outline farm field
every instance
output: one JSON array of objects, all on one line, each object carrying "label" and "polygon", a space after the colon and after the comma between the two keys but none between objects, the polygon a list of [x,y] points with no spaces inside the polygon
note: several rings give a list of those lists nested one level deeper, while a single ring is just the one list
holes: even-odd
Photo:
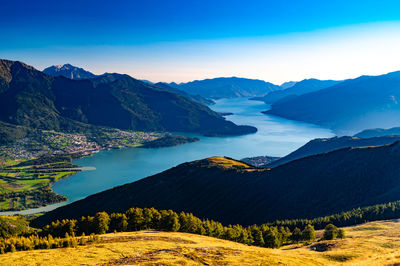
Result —
[{"label": "farm field", "polygon": [[11,160],[3,159],[0,168],[0,211],[22,210],[28,208],[33,208],[63,201],[67,198],[57,194],[51,190],[51,184],[74,174],[79,170],[71,162],[71,158],[67,156],[49,156],[47,161],[40,161],[40,159],[25,159]]}]

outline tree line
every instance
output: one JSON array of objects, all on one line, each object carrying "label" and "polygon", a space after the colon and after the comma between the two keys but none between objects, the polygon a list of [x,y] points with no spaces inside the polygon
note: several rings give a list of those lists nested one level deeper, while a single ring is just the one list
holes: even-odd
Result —
[{"label": "tree line", "polygon": [[[54,221],[40,230],[27,236],[0,238],[0,253],[9,252],[20,250],[44,249],[66,247],[73,247],[87,243],[99,241],[98,234],[114,232],[136,231],[143,230],[155,230],[173,232],[183,232],[203,235],[237,242],[250,245],[273,248],[278,248],[284,244],[303,242],[309,242],[315,240],[315,231],[312,225],[306,225],[301,231],[298,227],[292,231],[287,227],[280,226],[256,225],[245,227],[238,225],[234,225],[224,226],[220,223],[212,220],[202,220],[189,213],[181,212],[179,214],[171,210],[157,210],[153,208],[130,208],[124,213],[113,213],[99,212],[92,216],[84,216],[79,219],[66,219]],[[91,238],[84,237],[89,234]]]},{"label": "tree line", "polygon": [[[353,209],[349,211],[327,216],[310,219],[301,219],[277,221],[272,223],[244,227],[240,225],[234,225],[224,226],[220,223],[212,220],[201,220],[191,214],[182,212],[178,214],[170,210],[159,211],[152,208],[132,208],[124,213],[114,213],[110,214],[103,212],[98,213],[94,216],[88,216],[77,219],[67,219],[53,222],[42,229],[37,236],[38,240],[26,240],[33,235],[27,231],[22,218],[19,218],[15,221],[10,220],[4,221],[0,220],[0,251],[13,251],[12,244],[16,250],[24,250],[20,244],[14,243],[17,235],[25,235],[20,241],[27,243],[27,249],[46,246],[48,244],[29,244],[29,241],[39,243],[47,238],[49,243],[49,235],[53,240],[60,238],[59,243],[51,246],[56,247],[63,246],[65,241],[65,233],[71,237],[75,235],[81,235],[100,234],[110,232],[133,231],[149,229],[168,231],[194,233],[238,242],[250,245],[277,248],[284,244],[305,241],[311,241],[316,237],[314,228],[319,229],[325,228],[324,239],[344,238],[343,230],[334,228],[365,223],[370,221],[395,219],[400,217],[400,201],[388,203]],[[11,222],[17,222],[21,225],[12,227],[8,226]]]},{"label": "tree line", "polygon": [[396,219],[400,217],[400,201],[395,201],[387,203],[364,207],[355,208],[349,211],[343,212],[336,214],[310,219],[279,220],[268,224],[270,226],[282,226],[290,228],[292,230],[297,227],[301,228],[309,224],[313,225],[316,230],[323,229],[329,224],[333,224],[336,226],[341,227],[355,225],[378,220],[383,220]]},{"label": "tree line", "polygon": [[220,223],[212,220],[202,220],[189,213],[181,212],[179,214],[171,210],[157,210],[153,208],[130,208],[124,213],[115,213],[109,214],[105,212],[100,212],[93,216],[82,217],[79,219],[67,219],[54,221],[50,224],[45,226],[42,230],[43,235],[50,235],[59,237],[65,235],[66,233],[79,235],[84,234],[102,234],[112,232],[137,231],[150,229],[155,230],[174,232],[183,232],[197,234],[229,240],[245,244],[273,248],[277,248],[287,243],[306,241],[311,241],[315,239],[315,231],[312,225],[305,225],[302,231],[298,228],[292,232],[288,227],[280,226],[269,226],[266,224],[260,226],[254,225],[246,227],[239,225],[232,225],[224,226]]}]

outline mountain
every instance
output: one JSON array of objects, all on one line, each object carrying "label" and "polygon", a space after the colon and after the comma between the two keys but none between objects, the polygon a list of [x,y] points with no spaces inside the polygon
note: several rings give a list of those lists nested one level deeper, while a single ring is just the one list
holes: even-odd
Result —
[{"label": "mountain", "polygon": [[54,65],[47,68],[42,71],[45,73],[51,76],[63,76],[72,79],[88,79],[96,77],[94,74],[81,68],[67,64],[63,64],[65,65]]},{"label": "mountain", "polygon": [[268,104],[274,103],[286,98],[296,98],[293,96],[297,96],[316,91],[332,86],[341,82],[342,81],[326,80],[310,79],[306,79],[299,82],[297,82],[293,85],[286,89],[277,91],[273,91],[262,97],[255,98],[257,100],[261,100]]},{"label": "mountain", "polygon": [[153,85],[159,87],[164,90],[170,91],[182,96],[200,103],[204,105],[210,105],[215,104],[215,102],[209,99],[207,99],[199,95],[192,95],[182,90],[170,86],[166,83],[160,82]]},{"label": "mountain", "polygon": [[400,106],[398,102],[400,98],[400,71],[378,76],[362,76],[356,79],[348,80],[324,89],[299,96],[289,100],[273,104],[270,110],[265,113],[284,117],[290,119],[312,123],[328,127],[337,131],[337,132],[352,133],[368,128],[382,127],[385,128],[400,124]]},{"label": "mountain", "polygon": [[294,86],[297,82],[295,81],[288,81],[290,82],[285,82],[280,85],[280,87],[284,90]]},{"label": "mountain", "polygon": [[360,147],[378,146],[383,145],[391,144],[399,140],[400,140],[400,136],[386,136],[366,138],[344,136],[342,137],[325,138],[315,139],[310,141],[298,149],[291,153],[283,157],[273,161],[266,165],[261,166],[264,167],[275,167],[297,159],[317,154],[325,153],[344,148],[349,147],[355,148]]},{"label": "mountain", "polygon": [[[83,79],[93,79],[99,77],[103,77],[113,75],[117,75],[117,73],[105,73],[101,75],[96,75],[90,72],[78,67],[67,64],[60,65],[50,66],[42,71],[47,74],[54,77],[61,76],[76,80]],[[170,86],[166,83],[160,82],[156,84],[150,81],[146,80],[139,80],[144,83],[158,87],[161,89],[176,93],[177,94],[205,105],[211,105],[215,103],[212,100],[206,99],[198,95],[191,95],[183,91]]]},{"label": "mountain", "polygon": [[368,129],[362,131],[354,135],[356,137],[363,138],[367,138],[383,136],[393,136],[400,135],[400,127],[392,127],[394,128],[384,129],[380,128]]},{"label": "mountain", "polygon": [[207,107],[191,100],[135,79],[127,75],[115,74],[105,74],[92,79],[78,80],[72,80],[62,76],[52,77],[25,64],[17,61],[0,60],[0,121],[7,123],[29,127],[62,131],[82,131],[82,127],[87,124],[131,130],[146,131],[166,131],[195,132],[207,135],[234,135],[252,133],[257,129],[249,126],[238,126],[222,117]]},{"label": "mountain", "polygon": [[240,224],[244,225],[259,224],[278,219],[309,218],[336,213],[357,207],[389,202],[400,199],[400,184],[398,179],[400,155],[400,141],[390,145],[361,148],[346,148],[327,153],[310,156],[270,169],[259,169],[245,163],[228,158],[216,157],[186,163],[141,180],[92,195],[86,198],[58,208],[39,217],[33,223],[37,225],[43,225],[53,220],[68,217],[79,217],[101,211],[120,212],[134,206],[190,212],[201,218],[210,218],[228,224]]},{"label": "mountain", "polygon": [[181,84],[172,83],[168,84],[171,86],[185,91],[190,94],[195,95],[199,95],[206,98],[211,98],[215,99],[224,98],[249,97],[263,96],[272,91],[278,90],[282,89],[280,87],[271,83],[260,80],[241,78],[234,77],[226,78],[222,77],[212,79],[198,80],[186,83],[179,83]]}]

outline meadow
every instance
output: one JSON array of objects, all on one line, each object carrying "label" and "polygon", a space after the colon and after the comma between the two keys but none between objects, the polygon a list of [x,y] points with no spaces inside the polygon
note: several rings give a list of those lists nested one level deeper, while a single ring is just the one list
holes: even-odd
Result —
[{"label": "meadow", "polygon": [[[283,246],[278,249],[262,248],[210,237],[185,233],[150,231],[127,232],[103,234],[98,242],[66,248],[25,251],[14,252],[0,255],[0,265],[67,265],[76,264],[93,265],[97,264],[102,265],[125,264],[153,265],[159,263],[165,265],[293,265],[393,265],[400,260],[400,222],[396,220],[384,221],[372,222],[360,225],[344,228],[346,235],[346,239],[327,240],[314,242],[309,244],[295,244]],[[317,237],[321,238],[323,230],[317,231]]]}]

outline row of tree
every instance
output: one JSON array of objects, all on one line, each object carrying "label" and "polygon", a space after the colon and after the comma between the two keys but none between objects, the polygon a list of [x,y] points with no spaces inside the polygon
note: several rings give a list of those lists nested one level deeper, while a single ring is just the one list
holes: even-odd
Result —
[{"label": "row of tree", "polygon": [[234,225],[224,226],[220,223],[212,220],[202,220],[189,213],[177,213],[171,210],[163,210],[159,211],[153,208],[132,208],[123,213],[115,213],[109,214],[105,212],[100,212],[93,216],[82,217],[78,220],[72,219],[57,220],[44,227],[41,233],[43,235],[51,235],[57,237],[64,236],[66,233],[79,235],[84,234],[88,235],[92,233],[99,234],[110,232],[134,231],[150,229],[157,230],[177,232],[185,232],[209,236],[233,241],[246,244],[273,248],[277,248],[286,243],[290,243],[304,241],[311,241],[315,239],[315,231],[312,225],[305,225],[302,230],[296,228],[292,231],[287,227],[282,226],[254,225],[246,227],[239,225]]},{"label": "row of tree", "polygon": [[19,237],[0,238],[0,255],[8,252],[23,251],[37,249],[50,249],[68,247],[75,247],[79,245],[83,245],[100,242],[101,240],[99,236],[93,234],[87,237],[83,234],[82,236],[76,237],[73,233],[71,236],[67,234],[62,238],[54,237],[50,235],[42,237],[35,234],[30,235],[32,236],[26,237],[21,236]]},{"label": "row of tree", "polygon": [[315,229],[319,230],[325,228],[329,224],[333,224],[340,227],[355,225],[378,220],[383,220],[396,219],[400,217],[400,201],[396,201],[383,204],[379,204],[360,208],[356,208],[349,211],[339,213],[323,217],[320,217],[312,219],[300,219],[288,220],[276,221],[272,223],[268,223],[269,226],[282,226],[290,228],[292,230],[297,227],[302,228],[309,224],[313,225]]},{"label": "row of tree", "polygon": [[[74,247],[88,243],[99,242],[99,234],[114,232],[135,231],[152,229],[157,230],[176,232],[184,232],[197,234],[229,240],[249,245],[273,248],[278,248],[284,244],[303,242],[310,242],[315,240],[316,236],[314,228],[311,224],[306,224],[302,230],[296,226],[292,231],[288,226],[255,225],[244,227],[240,225],[234,225],[224,226],[220,223],[212,220],[202,220],[189,213],[177,213],[171,210],[163,210],[159,211],[153,208],[131,208],[124,213],[115,213],[109,214],[105,212],[100,212],[93,216],[82,217],[78,220],[72,219],[57,220],[46,226],[39,231],[32,233],[28,236],[12,237],[0,237],[0,253],[10,252],[21,250],[44,249],[66,247]],[[326,226],[323,239],[344,238],[344,231],[331,224]],[[91,237],[84,237],[89,234]],[[75,236],[80,234],[80,238]]]}]

